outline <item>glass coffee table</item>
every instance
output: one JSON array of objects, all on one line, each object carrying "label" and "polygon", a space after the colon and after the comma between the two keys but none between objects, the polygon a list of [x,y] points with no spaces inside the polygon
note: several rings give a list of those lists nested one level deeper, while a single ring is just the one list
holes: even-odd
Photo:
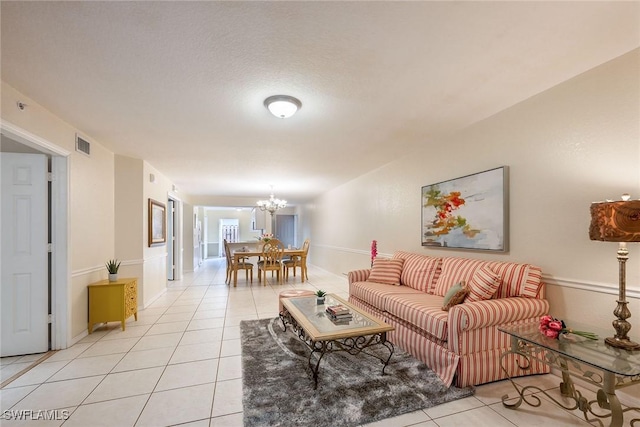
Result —
[{"label": "glass coffee table", "polygon": [[[545,391],[535,386],[522,387],[508,377],[518,394],[517,400],[511,404],[508,394],[502,397],[503,405],[511,409],[516,409],[524,402],[531,406],[538,407],[541,403],[540,399],[530,392],[541,392],[558,405],[568,410],[580,409],[587,421],[603,426],[602,420],[610,419],[610,426],[617,427],[622,425],[625,411],[640,411],[640,407],[623,409],[615,390],[640,382],[640,351],[630,351],[611,347],[605,343],[603,337],[612,335],[613,331],[606,332],[596,331],[601,338],[597,340],[591,340],[573,335],[575,341],[562,338],[558,339],[549,338],[540,333],[538,323],[534,324],[505,326],[497,329],[511,336],[511,349],[501,356],[501,366],[504,372],[508,374],[504,366],[508,357],[515,355],[519,357],[518,367],[525,372],[532,361],[540,362],[560,370],[562,375],[560,390],[562,395],[571,399],[571,404],[567,405],[559,401]],[[577,377],[597,387],[597,400],[589,401],[574,386],[572,376]],[[631,425],[639,423],[640,419],[636,418],[631,421]]]},{"label": "glass coffee table", "polygon": [[[394,347],[386,338],[387,332],[394,330],[394,327],[361,310],[334,294],[328,294],[325,298],[325,304],[317,305],[315,296],[283,299],[283,311],[279,314],[285,331],[289,324],[293,331],[311,350],[308,359],[308,365],[312,373],[314,382],[314,389],[317,388],[320,362],[327,353],[346,352],[353,355],[364,353],[378,359],[383,363],[382,375],[394,352]],[[333,305],[344,305],[352,312],[352,319],[347,320],[333,321],[326,312],[326,307]],[[375,354],[367,350],[376,346],[382,346],[389,351],[388,357]],[[317,354],[317,362],[312,359]]]}]

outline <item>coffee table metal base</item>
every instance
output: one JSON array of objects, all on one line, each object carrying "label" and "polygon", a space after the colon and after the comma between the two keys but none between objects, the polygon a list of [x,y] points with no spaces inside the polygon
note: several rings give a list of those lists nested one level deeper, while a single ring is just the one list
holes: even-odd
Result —
[{"label": "coffee table metal base", "polygon": [[[394,352],[394,345],[386,339],[386,332],[369,335],[361,335],[333,340],[314,341],[310,339],[304,330],[288,312],[285,310],[279,314],[285,332],[287,324],[291,325],[292,330],[298,337],[303,342],[307,345],[311,351],[308,358],[308,367],[311,372],[314,383],[314,389],[317,389],[318,381],[318,375],[320,364],[324,356],[329,353],[342,352],[346,352],[352,355],[363,353],[378,359],[383,363],[382,374],[385,375],[385,370]],[[375,346],[382,346],[389,350],[389,357],[382,357],[365,350]],[[317,355],[317,361],[313,361],[314,355]]]},{"label": "coffee table metal base", "polygon": [[[518,394],[515,402],[507,395],[502,396],[502,402],[505,407],[516,410],[523,402],[534,407],[539,407],[542,403],[539,397],[531,392],[542,393],[559,406],[567,410],[580,410],[583,414],[586,421],[600,426],[604,426],[603,420],[610,419],[609,427],[620,427],[623,423],[623,413],[629,411],[640,411],[640,408],[623,408],[616,394],[616,389],[627,385],[631,385],[640,382],[640,377],[620,377],[604,369],[590,368],[584,371],[581,365],[568,358],[547,349],[521,341],[517,337],[511,336],[511,350],[504,353],[501,357],[501,367]],[[519,368],[524,371],[528,369],[531,360],[535,359],[548,365],[560,369],[562,376],[562,381],[559,386],[561,395],[571,399],[571,404],[567,405],[557,399],[546,391],[536,386],[522,386],[516,383],[509,375],[503,363],[506,357],[514,354],[519,356]],[[572,379],[574,375],[579,376],[582,380],[598,387],[596,400],[589,400],[576,388]],[[631,425],[640,422],[639,418],[631,420]]]}]

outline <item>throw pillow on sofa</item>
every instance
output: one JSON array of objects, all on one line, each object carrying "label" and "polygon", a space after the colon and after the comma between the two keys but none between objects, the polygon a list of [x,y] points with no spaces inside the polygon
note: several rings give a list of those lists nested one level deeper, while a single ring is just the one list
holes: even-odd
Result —
[{"label": "throw pillow on sofa", "polygon": [[470,291],[463,280],[449,289],[445,295],[442,310],[447,311],[452,307],[463,302]]},{"label": "throw pillow on sofa", "polygon": [[400,286],[400,279],[404,262],[404,259],[383,259],[375,258],[373,264],[370,274],[367,280],[372,282]]},{"label": "throw pillow on sofa", "polygon": [[485,265],[475,271],[469,283],[469,293],[466,298],[465,302],[473,302],[491,299],[497,290],[501,282],[500,277],[492,269]]},{"label": "throw pillow on sofa", "polygon": [[401,275],[401,284],[426,293],[433,293],[433,289],[440,273],[440,266],[442,262],[441,258],[434,257],[402,251],[396,251],[391,259],[404,259],[404,263]]}]

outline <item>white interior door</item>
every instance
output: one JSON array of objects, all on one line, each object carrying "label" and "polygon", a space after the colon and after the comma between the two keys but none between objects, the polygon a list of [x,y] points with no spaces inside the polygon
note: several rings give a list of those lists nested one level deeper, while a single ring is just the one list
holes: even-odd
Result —
[{"label": "white interior door", "polygon": [[225,239],[229,243],[234,243],[239,241],[239,219],[219,219],[219,224],[218,231],[219,235],[218,240],[219,243],[218,254],[219,257],[225,257],[224,241]]},{"label": "white interior door", "polygon": [[48,238],[47,227],[48,219],[47,160],[45,155],[37,154],[24,154],[0,153],[1,161],[1,196],[2,200],[1,217],[1,279],[0,290],[1,326],[0,349],[1,356],[46,352],[48,348],[48,255],[47,246]]},{"label": "white interior door", "polygon": [[290,245],[294,247],[296,246],[295,231],[295,215],[277,215],[276,234],[277,238],[286,246]]}]

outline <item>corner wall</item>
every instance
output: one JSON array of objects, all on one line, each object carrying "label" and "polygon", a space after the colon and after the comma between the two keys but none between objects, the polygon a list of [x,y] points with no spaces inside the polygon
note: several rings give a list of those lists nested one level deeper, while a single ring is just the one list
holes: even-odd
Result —
[{"label": "corner wall", "polygon": [[[142,301],[145,308],[166,291],[167,277],[167,248],[166,243],[161,245],[149,247],[148,242],[148,199],[150,198],[162,203],[167,207],[168,195],[172,188],[172,183],[156,169],[143,160],[142,180],[143,184],[143,193],[142,202],[143,206],[141,211],[143,224],[140,243],[141,242],[143,257],[143,274],[142,279],[144,287]],[[153,184],[148,178],[152,173],[155,177]]]},{"label": "corner wall", "polygon": [[142,304],[144,291],[142,278],[143,274],[143,253],[139,236],[142,232],[144,224],[141,217],[143,189],[142,188],[142,160],[124,156],[116,155],[115,160],[114,178],[115,184],[115,257],[121,260],[122,264],[119,271],[120,277],[138,277],[138,288],[139,304]]}]

